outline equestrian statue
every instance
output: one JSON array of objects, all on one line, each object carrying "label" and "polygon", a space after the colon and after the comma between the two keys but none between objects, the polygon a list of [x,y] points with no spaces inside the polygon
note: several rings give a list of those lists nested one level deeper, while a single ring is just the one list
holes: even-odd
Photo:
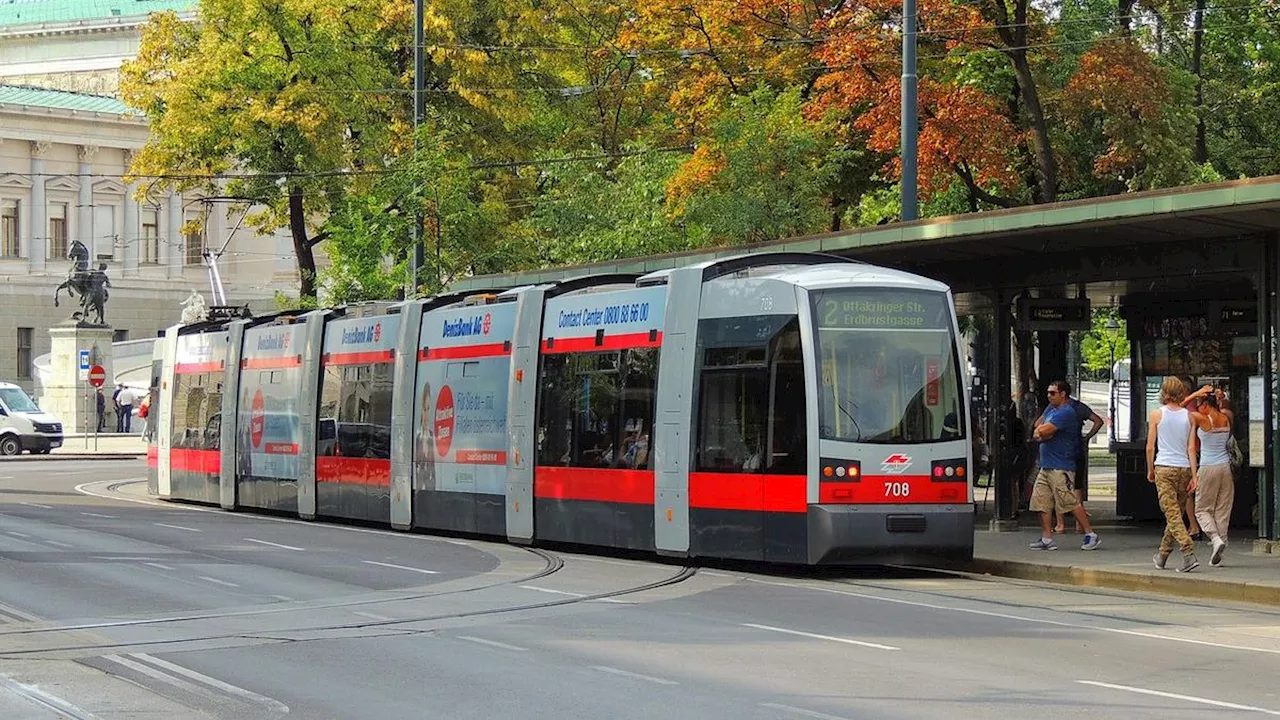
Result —
[{"label": "equestrian statue", "polygon": [[74,261],[66,279],[55,290],[55,306],[60,306],[59,293],[65,288],[72,297],[79,296],[80,310],[72,315],[72,319],[90,323],[90,310],[96,315],[96,321],[92,324],[105,325],[105,306],[109,296],[108,288],[112,286],[105,272],[107,267],[106,263],[100,263],[98,269],[90,270],[90,254],[88,249],[81,241],[77,240],[71,244],[66,257]]}]

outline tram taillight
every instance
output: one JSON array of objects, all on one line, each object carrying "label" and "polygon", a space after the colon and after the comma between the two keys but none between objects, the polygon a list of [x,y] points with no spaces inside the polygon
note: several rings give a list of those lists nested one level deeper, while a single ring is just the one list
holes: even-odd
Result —
[{"label": "tram taillight", "polygon": [[965,480],[967,473],[967,463],[965,459],[940,460],[932,461],[932,476],[935,481],[950,481],[961,482]]}]

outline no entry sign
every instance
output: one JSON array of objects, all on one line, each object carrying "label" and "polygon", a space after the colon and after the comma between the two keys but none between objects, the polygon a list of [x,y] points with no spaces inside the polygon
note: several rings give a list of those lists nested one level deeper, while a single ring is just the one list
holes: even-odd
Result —
[{"label": "no entry sign", "polygon": [[90,368],[88,378],[91,385],[96,388],[102,387],[105,382],[106,376],[104,368],[99,365],[94,365]]}]

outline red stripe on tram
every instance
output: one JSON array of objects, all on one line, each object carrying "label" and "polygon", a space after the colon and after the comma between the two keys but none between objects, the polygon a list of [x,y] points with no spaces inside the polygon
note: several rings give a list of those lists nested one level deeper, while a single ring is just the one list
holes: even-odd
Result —
[{"label": "red stripe on tram", "polygon": [[534,498],[590,501],[653,505],[655,496],[655,472],[649,470],[602,469],[541,466],[535,468]]},{"label": "red stripe on tram", "polygon": [[864,475],[859,482],[823,482],[819,484],[819,502],[826,504],[951,504],[968,502],[968,483],[964,481],[933,481],[929,475]]},{"label": "red stripe on tram", "polygon": [[170,449],[170,471],[190,472],[206,474],[220,474],[221,464],[220,450]]},{"label": "red stripe on tram", "polygon": [[157,446],[153,445],[147,445],[147,462],[148,468],[158,468],[159,464],[159,450]]},{"label": "red stripe on tram", "polygon": [[489,343],[489,344],[428,348],[419,350],[418,357],[419,362],[437,360],[462,359],[470,359],[507,356],[511,355],[511,346],[507,343]]},{"label": "red stripe on tram", "polygon": [[344,366],[351,365],[386,364],[394,361],[394,350],[381,350],[379,351],[371,351],[325,354],[322,359],[325,366]]},{"label": "red stripe on tram", "polygon": [[689,504],[691,508],[794,513],[807,512],[807,477],[803,475],[773,475],[738,473],[692,472],[689,475]]},{"label": "red stripe on tram", "polygon": [[391,465],[390,459],[325,456],[316,458],[316,481],[323,483],[342,483],[386,487],[390,487]]},{"label": "red stripe on tram", "polygon": [[545,338],[541,346],[542,354],[551,354],[629,349],[647,347],[660,347],[662,342],[662,331],[605,335],[598,344],[595,336],[564,338]]},{"label": "red stripe on tram", "polygon": [[278,357],[246,358],[242,360],[241,365],[242,369],[282,369],[302,366],[302,355],[291,355],[293,356]]}]

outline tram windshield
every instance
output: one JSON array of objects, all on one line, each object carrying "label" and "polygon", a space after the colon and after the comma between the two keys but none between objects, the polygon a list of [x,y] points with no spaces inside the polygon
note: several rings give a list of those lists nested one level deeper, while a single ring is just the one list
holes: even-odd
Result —
[{"label": "tram windshield", "polygon": [[823,439],[871,443],[921,443],[965,438],[961,380],[956,357],[950,307],[945,293],[891,288],[823,290],[812,293],[821,372],[819,391],[820,432]]}]

